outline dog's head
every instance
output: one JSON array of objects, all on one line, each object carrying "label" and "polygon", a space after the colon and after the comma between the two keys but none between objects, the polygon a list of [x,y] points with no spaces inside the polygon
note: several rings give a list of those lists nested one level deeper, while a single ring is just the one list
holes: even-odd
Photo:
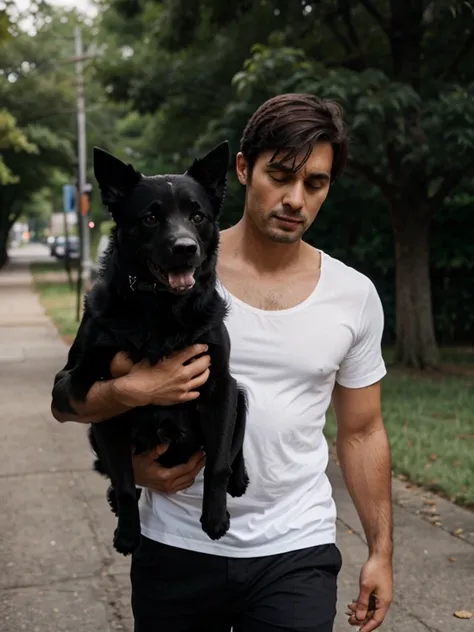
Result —
[{"label": "dog's head", "polygon": [[229,145],[226,141],[216,147],[203,157],[195,160],[186,172],[180,175],[144,176],[104,150],[94,147],[94,171],[101,193],[103,202],[108,208],[117,226],[117,247],[120,254],[141,278],[158,282],[170,292],[181,294],[190,290],[210,257],[214,256],[218,242],[218,218],[225,194],[227,172],[229,161]]}]

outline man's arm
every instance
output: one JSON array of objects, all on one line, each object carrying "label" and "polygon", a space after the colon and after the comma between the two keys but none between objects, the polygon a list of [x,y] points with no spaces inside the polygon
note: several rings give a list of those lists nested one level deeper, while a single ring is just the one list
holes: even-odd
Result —
[{"label": "man's arm", "polygon": [[72,348],[66,366],[55,377],[51,408],[54,418],[60,422],[71,421],[82,423],[93,423],[102,421],[121,414],[133,408],[150,404],[166,406],[190,401],[199,397],[198,388],[207,381],[209,375],[210,355],[202,355],[207,352],[207,345],[197,344],[172,354],[154,366],[149,366],[145,361],[134,365],[124,354],[118,353],[112,361],[111,372],[113,379],[95,382],[89,391],[85,402],[71,402],[69,384],[70,374],[75,362]]},{"label": "man's arm", "polygon": [[57,397],[60,387],[66,388],[66,384],[61,385],[61,380],[67,380],[68,375],[64,375],[58,382],[53,391],[51,410],[53,417],[60,422],[72,421],[80,423],[93,423],[100,422],[123,413],[132,408],[134,406],[128,406],[119,399],[120,395],[117,383],[120,378],[96,382],[90,389],[85,402],[74,402],[67,400],[66,407],[63,403],[62,398]]},{"label": "man's arm", "polygon": [[[369,558],[361,572],[359,597],[354,608],[351,622],[354,626],[363,624],[361,632],[370,632],[382,623],[392,600],[393,583],[392,574],[393,531],[392,514],[391,469],[390,448],[382,417],[380,397],[380,382],[364,388],[346,388],[337,383],[333,395],[333,403],[337,421],[337,453],[344,479],[361,521],[367,540],[369,551]],[[375,612],[369,613],[369,599],[372,593],[375,597]]]},{"label": "man's arm", "polygon": [[370,555],[378,555],[390,558],[392,554],[392,509],[391,486],[391,464],[389,444],[382,417],[380,399],[380,382],[366,388],[352,389],[336,385],[333,396],[333,404],[336,415],[338,432],[336,445],[338,457],[347,487],[361,520],[367,540]]}]

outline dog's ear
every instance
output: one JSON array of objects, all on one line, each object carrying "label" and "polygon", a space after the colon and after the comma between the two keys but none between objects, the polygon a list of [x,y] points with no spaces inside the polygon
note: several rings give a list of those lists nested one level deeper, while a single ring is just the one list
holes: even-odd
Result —
[{"label": "dog's ear", "polygon": [[122,200],[138,183],[142,176],[131,165],[127,165],[106,151],[94,146],[93,153],[93,160],[94,174],[99,186],[101,192],[102,200],[105,206],[112,206]]},{"label": "dog's ear", "polygon": [[195,159],[191,166],[185,173],[185,175],[192,177],[202,185],[210,197],[216,214],[220,211],[225,196],[227,173],[230,159],[229,142],[225,141],[218,145],[201,158]]}]

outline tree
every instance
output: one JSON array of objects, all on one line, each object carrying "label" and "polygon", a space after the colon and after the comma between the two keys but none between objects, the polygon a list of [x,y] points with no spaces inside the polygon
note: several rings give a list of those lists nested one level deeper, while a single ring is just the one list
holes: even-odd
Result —
[{"label": "tree", "polygon": [[[12,224],[20,217],[36,217],[40,207],[43,221],[47,214],[62,207],[61,187],[63,183],[75,183],[77,176],[76,146],[77,142],[76,113],[75,68],[70,61],[74,54],[74,29],[76,24],[81,24],[85,48],[92,42],[97,33],[97,24],[73,10],[65,10],[42,3],[35,8],[33,4],[35,32],[25,32],[21,27],[22,19],[29,16],[21,15],[11,22],[9,39],[4,42],[0,66],[0,102],[8,109],[8,119],[0,117],[0,148],[9,179],[0,184],[0,268],[6,261],[6,241]],[[117,131],[118,121],[128,113],[128,109],[109,102],[101,84],[96,80],[93,61],[85,64],[86,87],[88,158],[92,155],[92,144],[115,146],[120,143],[120,135]],[[88,160],[88,181],[92,182],[92,164]],[[18,152],[20,140],[23,145],[23,153]],[[2,142],[5,137],[8,123],[8,141]]]},{"label": "tree", "polygon": [[[122,35],[128,34],[128,55],[117,54],[103,72],[112,98],[129,103],[141,113],[154,115],[153,146],[171,157],[174,150],[180,165],[189,146],[193,151],[227,135],[236,145],[247,117],[268,97],[285,91],[305,91],[336,100],[343,105],[350,125],[351,143],[350,171],[381,192],[389,213],[395,249],[397,357],[403,364],[420,368],[439,366],[439,354],[434,328],[430,278],[430,231],[434,215],[442,210],[445,199],[471,174],[474,164],[473,8],[471,0],[325,0],[291,3],[280,0],[202,0],[197,12],[193,0],[116,0],[108,18]],[[232,76],[235,90],[230,90]],[[236,61],[241,69],[235,72]]]},{"label": "tree", "polygon": [[[15,118],[5,109],[0,109],[0,152],[4,153],[7,149],[17,152],[35,153],[36,147],[28,141],[24,133],[17,126]],[[0,186],[13,183],[18,181],[18,177],[12,173],[4,161],[0,153]]]}]

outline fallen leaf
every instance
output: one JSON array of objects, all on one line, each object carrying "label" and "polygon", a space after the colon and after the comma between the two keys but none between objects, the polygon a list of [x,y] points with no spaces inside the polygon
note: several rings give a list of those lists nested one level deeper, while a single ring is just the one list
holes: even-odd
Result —
[{"label": "fallen leaf", "polygon": [[424,515],[438,515],[438,511],[436,506],[429,506],[431,507],[426,507],[420,510],[420,514],[421,513]]},{"label": "fallen leaf", "polygon": [[438,455],[436,454],[431,454],[429,458],[430,458],[431,461],[436,461],[438,459]]},{"label": "fallen leaf", "polygon": [[454,557],[450,557],[449,556],[448,561],[452,563],[456,562],[456,558]]},{"label": "fallen leaf", "polygon": [[434,525],[438,527],[442,527],[442,522],[437,520],[437,521],[434,522]]},{"label": "fallen leaf", "polygon": [[454,616],[460,619],[468,619],[472,618],[473,614],[470,612],[465,610],[462,610],[454,612]]},{"label": "fallen leaf", "polygon": [[426,505],[435,506],[437,501],[432,499],[424,499],[423,502]]},{"label": "fallen leaf", "polygon": [[452,535],[457,536],[463,533],[464,530],[461,528],[457,528],[452,531]]},{"label": "fallen leaf", "polygon": [[348,531],[348,534],[353,534],[353,532],[350,528]]}]

